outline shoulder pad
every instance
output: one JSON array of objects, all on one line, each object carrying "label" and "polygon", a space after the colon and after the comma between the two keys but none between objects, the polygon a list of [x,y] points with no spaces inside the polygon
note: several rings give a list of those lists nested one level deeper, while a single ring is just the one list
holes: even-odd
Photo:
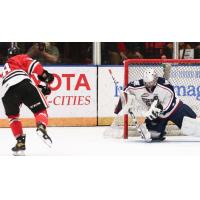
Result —
[{"label": "shoulder pad", "polygon": [[138,80],[136,80],[129,83],[128,85],[132,86],[133,87],[139,87],[144,86],[144,83],[142,79]]}]

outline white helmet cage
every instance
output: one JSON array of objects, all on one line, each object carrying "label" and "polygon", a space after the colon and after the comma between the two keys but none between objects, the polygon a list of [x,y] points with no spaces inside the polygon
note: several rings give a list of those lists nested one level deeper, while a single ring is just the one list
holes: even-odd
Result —
[{"label": "white helmet cage", "polygon": [[149,69],[145,70],[143,77],[144,83],[147,88],[150,88],[156,85],[157,83],[158,76],[157,75],[156,71],[153,69]]}]

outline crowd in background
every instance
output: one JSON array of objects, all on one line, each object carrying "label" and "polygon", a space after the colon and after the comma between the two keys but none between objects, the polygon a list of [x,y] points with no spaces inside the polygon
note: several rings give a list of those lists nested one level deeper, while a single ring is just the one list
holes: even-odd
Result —
[{"label": "crowd in background", "polygon": [[[173,58],[173,42],[101,42],[101,64],[109,64],[118,65],[123,63],[123,60],[132,58],[143,59],[141,58],[158,59],[169,59]],[[41,51],[41,55],[37,59],[43,64],[47,65],[48,64],[93,64],[92,55],[93,42],[46,42],[44,43],[39,43],[45,45],[45,48]],[[196,59],[200,58],[200,42],[179,42],[179,59]],[[0,64],[3,64],[5,62],[7,54],[7,50],[12,44],[8,42],[0,42]],[[17,42],[17,46],[20,48],[22,53],[26,53],[31,50],[35,47],[36,43],[30,42]]]},{"label": "crowd in background", "polygon": [[[36,58],[35,59],[39,60],[42,64],[46,65],[51,64],[92,64],[92,48],[93,43],[85,42],[47,42],[43,43],[41,42],[36,43],[30,42],[17,42],[17,46],[21,49],[21,53],[27,53],[27,52],[32,50],[38,43],[40,44],[44,44],[46,46],[45,47],[41,52],[40,56]],[[0,42],[0,64],[4,63],[6,59],[7,53],[8,48],[11,46],[11,43],[5,42]]]}]

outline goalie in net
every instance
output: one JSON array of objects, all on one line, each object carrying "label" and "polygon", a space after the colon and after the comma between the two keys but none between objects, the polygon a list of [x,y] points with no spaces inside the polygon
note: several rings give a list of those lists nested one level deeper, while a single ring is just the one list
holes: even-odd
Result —
[{"label": "goalie in net", "polygon": [[[187,105],[182,102],[179,98],[177,98],[172,85],[167,79],[169,78],[169,74],[167,74],[163,77],[159,77],[153,68],[145,71],[142,79],[129,82],[128,86],[124,89],[124,93],[128,95],[134,95],[136,101],[147,110],[143,113],[144,122],[138,126],[138,131],[143,139],[147,142],[155,141],[164,141],[166,133],[165,131],[168,121],[171,121],[181,129],[184,134],[189,135],[199,136],[200,122],[196,117],[197,117],[196,113]],[[130,113],[131,104],[127,102],[123,109],[122,106],[122,102],[121,98],[120,98],[115,110],[115,114],[118,114],[120,111],[125,110],[124,112]],[[133,118],[135,116],[132,114]]]}]

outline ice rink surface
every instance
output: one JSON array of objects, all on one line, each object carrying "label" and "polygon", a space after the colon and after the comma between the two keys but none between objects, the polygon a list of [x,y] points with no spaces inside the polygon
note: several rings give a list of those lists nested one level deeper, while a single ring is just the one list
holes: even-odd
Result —
[{"label": "ice rink surface", "polygon": [[[193,155],[197,156],[200,155],[200,138],[195,137],[181,136],[168,136],[165,142],[157,143],[146,143],[138,137],[130,137],[128,140],[111,138],[105,138],[103,134],[108,127],[60,127],[58,128],[52,127],[48,128],[48,132],[51,137],[53,141],[53,146],[50,148],[44,144],[36,134],[34,128],[25,128],[23,132],[27,134],[26,143],[27,150],[26,151],[26,155],[33,156],[49,156],[53,155],[64,156],[79,156],[84,155],[99,156],[103,155],[104,156],[108,155],[109,156],[127,156],[148,156],[146,155],[155,156],[188,156]],[[12,134],[10,129],[6,128],[0,128],[0,155],[4,156],[13,155],[10,149],[14,146],[16,142]]]},{"label": "ice rink surface", "polygon": [[[1,193],[2,199],[20,199],[15,195],[18,191],[15,184],[10,184],[11,180],[17,180],[21,178],[21,173],[16,173],[16,171],[22,172],[23,178],[23,191],[27,195],[19,196],[21,200],[25,200],[31,194],[32,199],[46,199],[50,200],[61,199],[69,199],[73,200],[84,199],[102,199],[136,199],[140,200],[147,199],[152,199],[156,200],[161,199],[165,200],[174,199],[198,199],[199,195],[200,165],[199,161],[200,149],[200,138],[181,136],[175,136],[167,137],[166,141],[161,143],[146,143],[138,137],[132,137],[127,140],[110,138],[104,138],[104,132],[109,127],[66,127],[54,128],[48,128],[49,135],[52,137],[53,143],[52,149],[45,145],[36,134],[34,128],[27,128],[23,130],[27,135],[27,149],[25,157],[13,157],[10,149],[14,146],[16,142],[9,128],[0,128],[0,154],[1,168],[0,172],[1,180]],[[144,191],[143,185],[147,186]],[[14,190],[16,192],[9,192]]]}]

